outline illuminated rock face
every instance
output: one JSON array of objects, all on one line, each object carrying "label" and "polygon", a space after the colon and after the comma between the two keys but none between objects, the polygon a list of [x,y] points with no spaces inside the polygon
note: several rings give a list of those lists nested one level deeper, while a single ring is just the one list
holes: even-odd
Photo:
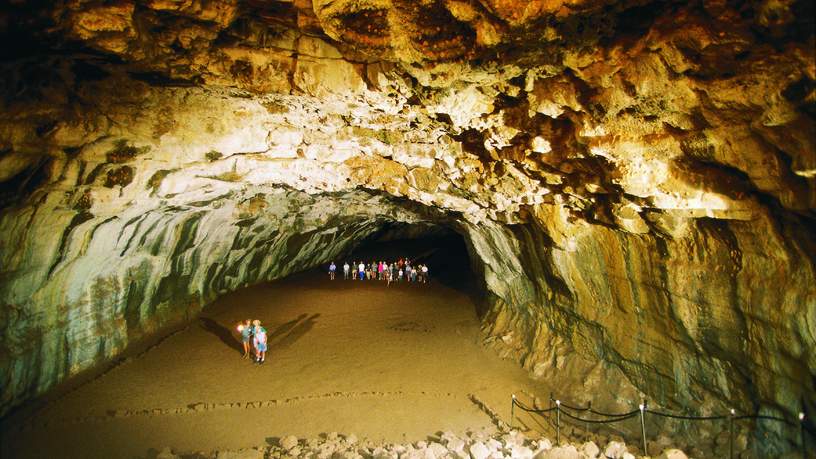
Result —
[{"label": "illuminated rock face", "polygon": [[722,1],[689,5],[642,2],[473,1],[153,1],[107,5],[58,2],[41,10],[11,6],[0,22],[4,36],[35,45],[4,51],[0,175],[3,186],[0,368],[3,411],[69,376],[117,356],[131,341],[188,318],[219,293],[323,263],[389,222],[440,224],[463,233],[488,294],[483,322],[488,341],[541,377],[559,374],[572,360],[616,369],[649,398],[667,406],[727,405],[789,414],[813,403],[816,335],[815,247],[816,105],[812,7],[808,2],[765,2],[736,9]]}]

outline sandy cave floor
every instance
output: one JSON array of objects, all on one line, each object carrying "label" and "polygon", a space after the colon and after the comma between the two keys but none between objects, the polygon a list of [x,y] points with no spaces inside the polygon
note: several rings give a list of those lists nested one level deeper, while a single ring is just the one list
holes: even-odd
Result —
[{"label": "sandy cave floor", "polygon": [[[334,431],[382,441],[418,441],[438,431],[494,430],[490,416],[474,402],[474,396],[508,420],[510,393],[543,394],[546,390],[515,363],[503,360],[482,345],[474,304],[466,293],[435,282],[428,285],[404,284],[387,287],[384,282],[330,281],[322,273],[313,271],[272,283],[251,287],[226,295],[204,311],[202,318],[146,352],[59,399],[32,418],[3,425],[3,450],[15,457],[144,457],[150,448],[172,447],[176,451],[204,451],[262,445],[284,435],[311,437]],[[240,345],[230,332],[241,318],[260,318],[269,331],[271,348],[266,364],[260,367],[240,358]],[[247,402],[268,402],[249,408]]]}]

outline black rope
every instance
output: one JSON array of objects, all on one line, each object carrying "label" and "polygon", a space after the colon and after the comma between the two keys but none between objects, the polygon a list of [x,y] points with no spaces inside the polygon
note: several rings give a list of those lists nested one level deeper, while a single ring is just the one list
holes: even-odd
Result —
[{"label": "black rope", "polygon": [[562,410],[561,413],[570,418],[574,420],[586,423],[598,424],[602,424],[618,422],[622,421],[627,420],[636,416],[639,412],[639,410],[634,411],[624,416],[618,417],[602,420],[594,420],[581,418],[577,416],[574,416],[567,412]]},{"label": "black rope", "polygon": [[[626,417],[630,416],[639,412],[639,410],[634,410],[629,412],[616,414],[605,413],[596,411],[592,409],[588,409],[587,411],[593,414],[600,416],[612,418],[617,418]],[[563,407],[563,403],[560,405]]]},{"label": "black rope", "polygon": [[[565,402],[560,402],[560,406],[574,411],[585,412],[589,412],[596,415],[600,416],[609,417],[625,417],[637,412],[637,410],[631,412],[614,414],[612,413],[607,413],[598,411],[591,408],[591,405],[585,408],[580,408],[574,407],[564,403]],[[557,400],[551,399],[554,403]]]},{"label": "black rope", "polygon": [[620,414],[607,413],[594,410],[595,409],[591,409],[588,411],[599,416],[612,417],[616,417],[627,416],[633,413],[636,413],[640,410],[635,410],[631,412]]},{"label": "black rope", "polygon": [[677,415],[655,411],[648,409],[647,408],[646,412],[659,416],[668,418],[690,420],[718,420],[725,419],[728,417],[723,415],[707,416],[693,416]]},{"label": "black rope", "polygon": [[555,410],[558,407],[552,407],[548,409],[534,409],[527,407],[517,400],[518,399],[513,398],[513,404],[517,406],[523,410],[524,411],[536,413],[541,414],[550,412]]},{"label": "black rope", "polygon": [[[599,424],[612,423],[629,419],[637,415],[640,411],[639,409],[624,413],[617,414],[601,412],[593,409],[590,406],[583,408],[576,407],[560,402],[560,407],[577,412],[589,412],[596,415],[611,418],[611,419],[600,420],[586,419],[574,415],[563,409],[558,410],[565,415],[574,420],[587,423]],[[679,415],[652,410],[648,408],[644,411],[662,417],[676,419],[697,421],[699,420],[710,421],[730,419],[728,415],[699,416]],[[799,424],[783,418],[773,416],[756,414],[758,415],[750,415],[732,416],[733,420],[743,420],[747,419],[766,420],[781,422],[789,426],[796,426]],[[527,407],[513,397],[513,404],[525,411],[534,413],[543,414],[559,409],[559,405],[554,406],[547,409],[534,409]],[[810,429],[806,429],[810,434]]]},{"label": "black rope", "polygon": [[[582,408],[573,407],[562,402],[561,401],[561,406],[572,410],[575,411],[587,411],[591,409],[590,407]],[[550,399],[554,402],[555,400]]]}]

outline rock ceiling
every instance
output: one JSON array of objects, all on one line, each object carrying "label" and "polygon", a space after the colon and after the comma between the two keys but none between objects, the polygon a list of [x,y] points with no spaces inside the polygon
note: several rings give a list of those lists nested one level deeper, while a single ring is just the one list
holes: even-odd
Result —
[{"label": "rock ceiling", "polygon": [[[4,179],[31,165],[29,154],[42,155],[44,141],[51,150],[82,147],[90,137],[113,137],[104,123],[132,125],[134,120],[114,120],[113,109],[130,114],[132,106],[154,125],[136,147],[178,148],[178,130],[196,129],[199,122],[219,139],[186,139],[185,164],[209,147],[223,155],[216,161],[240,169],[259,169],[257,161],[278,161],[277,170],[302,169],[270,180],[308,191],[335,191],[363,186],[462,213],[472,220],[525,221],[538,203],[563,205],[577,217],[617,226],[632,232],[648,232],[652,226],[674,226],[666,216],[750,219],[763,210],[765,197],[787,209],[806,212],[814,206],[814,55],[798,4],[766,2],[756,9],[734,9],[722,1],[691,5],[642,2],[513,2],[509,1],[363,2],[192,1],[64,2],[23,17],[31,23],[12,24],[20,11],[6,15],[7,30],[28,29],[32,46],[55,48],[46,67],[64,67],[65,80],[57,81],[42,66],[42,55],[8,83],[23,90],[8,101],[8,110],[23,123],[31,123],[25,97],[50,85],[65,85],[75,98],[47,101],[38,133],[15,133],[5,143],[14,158],[4,158]],[[242,130],[207,125],[207,115],[223,115],[241,117]],[[203,91],[172,91],[175,104],[161,96],[162,87],[208,88]],[[330,175],[320,170],[324,164],[338,165]],[[89,110],[103,112],[88,126]],[[222,103],[215,106],[205,101],[211,94]],[[146,106],[147,93],[160,100]],[[112,73],[129,81],[103,78]],[[28,12],[31,7],[24,1],[17,7]]]}]

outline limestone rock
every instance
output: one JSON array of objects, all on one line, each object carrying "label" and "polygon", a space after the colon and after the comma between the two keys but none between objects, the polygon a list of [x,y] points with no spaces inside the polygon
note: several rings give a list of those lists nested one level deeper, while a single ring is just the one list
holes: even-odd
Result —
[{"label": "limestone rock", "polygon": [[687,459],[686,455],[683,451],[676,449],[666,449],[659,455],[657,459]]},{"label": "limestone rock", "polygon": [[581,446],[580,451],[584,456],[584,457],[589,459],[593,459],[597,458],[600,453],[600,449],[594,442],[590,441],[585,443]]},{"label": "limestone rock", "polygon": [[581,459],[582,457],[581,453],[577,450],[575,446],[571,445],[565,446],[558,446],[540,453],[536,454],[536,459]]},{"label": "limestone rock", "polygon": [[480,441],[476,441],[468,447],[468,451],[472,459],[486,459],[490,455],[490,451],[485,445],[485,444]]},{"label": "limestone rock", "polygon": [[298,441],[297,437],[291,436],[287,436],[280,439],[280,445],[283,449],[288,451],[293,449],[298,445]]},{"label": "limestone rock", "polygon": [[615,459],[622,459],[627,452],[628,452],[625,444],[621,442],[611,441],[605,446],[603,453],[606,458]]}]

